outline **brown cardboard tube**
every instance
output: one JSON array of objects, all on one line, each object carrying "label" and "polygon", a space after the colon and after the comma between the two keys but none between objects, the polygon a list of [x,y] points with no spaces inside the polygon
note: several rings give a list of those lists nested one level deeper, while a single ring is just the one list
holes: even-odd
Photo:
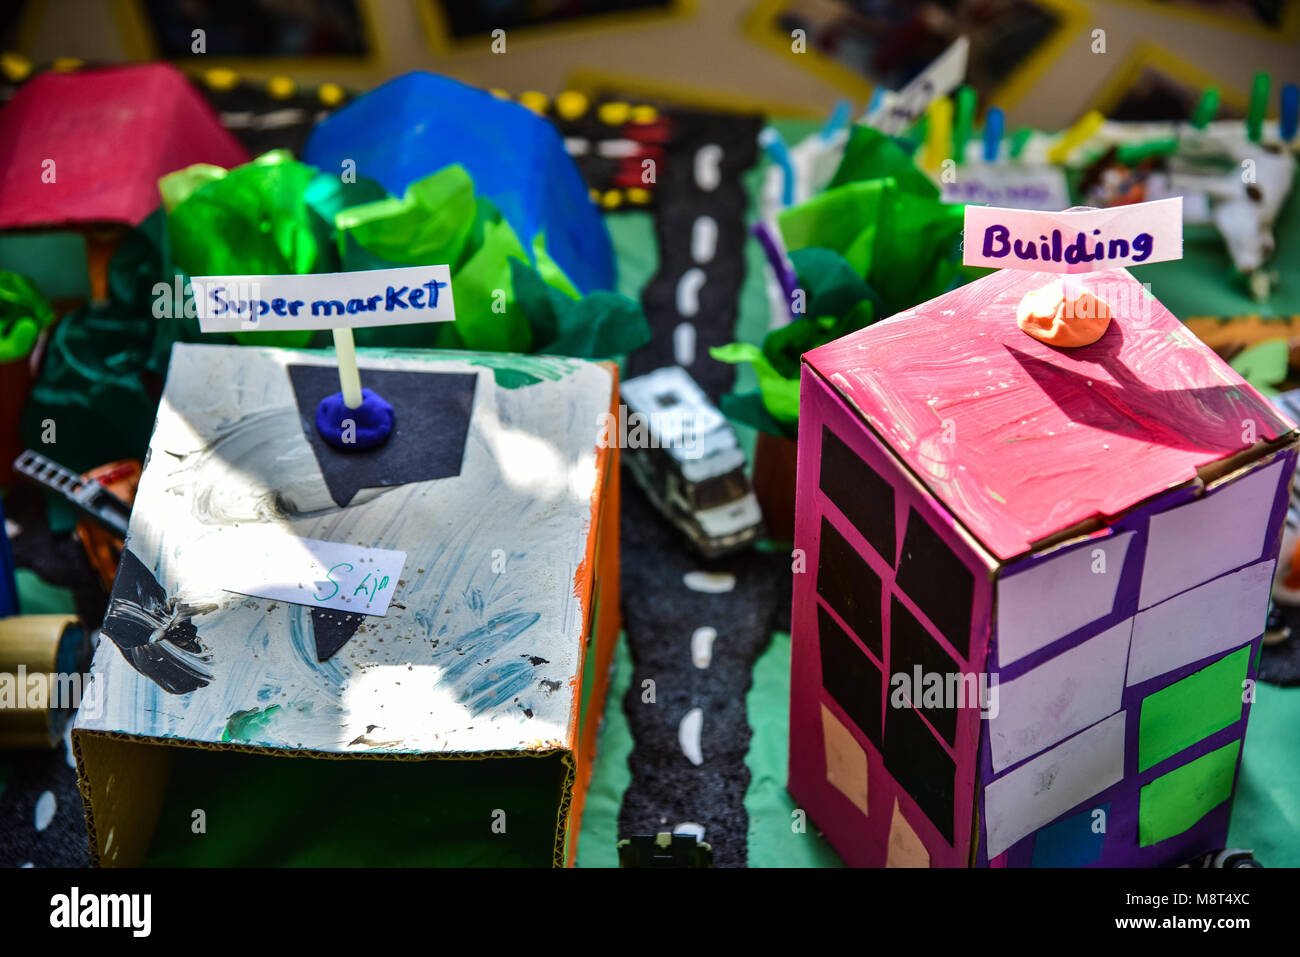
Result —
[{"label": "brown cardboard tube", "polygon": [[21,615],[0,619],[0,749],[51,749],[56,745],[80,697],[86,676],[79,674],[84,659],[85,635],[75,615],[50,614],[46,615]]}]

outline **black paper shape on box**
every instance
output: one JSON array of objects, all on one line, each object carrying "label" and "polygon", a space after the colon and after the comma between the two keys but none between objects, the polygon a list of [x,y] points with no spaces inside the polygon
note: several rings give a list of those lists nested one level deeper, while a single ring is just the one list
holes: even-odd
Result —
[{"label": "black paper shape on box", "polygon": [[821,527],[817,573],[817,592],[840,617],[859,640],[879,658],[883,660],[881,606],[882,585],[879,577],[849,542],[823,517]]},{"label": "black paper shape on box", "polygon": [[876,666],[824,608],[818,605],[818,625],[823,686],[850,719],[877,748],[881,748],[881,697],[883,693],[883,676]]},{"label": "black paper shape on box", "polygon": [[896,579],[897,584],[948,640],[963,658],[968,657],[974,587],[974,577],[970,570],[930,525],[913,509],[909,508],[901,555]]},{"label": "black paper shape on box", "polygon": [[891,708],[886,711],[883,756],[886,769],[913,799],[951,846],[954,838],[954,809],[955,763],[917,713],[911,707]]},{"label": "black paper shape on box", "polygon": [[837,435],[827,427],[823,426],[819,486],[822,491],[866,540],[884,561],[892,566],[895,562],[896,542],[894,522],[894,488],[864,461]]},{"label": "black paper shape on box", "polygon": [[311,612],[313,632],[319,662],[327,661],[353,636],[363,622],[365,616],[336,609],[312,607]]},{"label": "black paper shape on box", "polygon": [[395,423],[388,440],[374,449],[350,453],[333,448],[321,437],[314,422],[319,400],[340,390],[336,366],[289,365],[289,373],[304,433],[310,444],[334,502],[344,508],[361,488],[388,487],[460,475],[478,375],[471,373],[422,372],[362,369],[362,385],[383,397],[394,407]]},{"label": "black paper shape on box", "polygon": [[[950,675],[962,675],[960,666],[901,601],[895,596],[891,596],[890,653],[890,670],[893,675],[905,674],[911,687],[911,701],[949,744],[955,747],[958,711],[946,697]],[[915,668],[920,665],[923,677],[936,673],[942,679],[945,692],[944,707],[922,707],[923,688],[915,685]],[[978,702],[965,702],[973,707]]]}]

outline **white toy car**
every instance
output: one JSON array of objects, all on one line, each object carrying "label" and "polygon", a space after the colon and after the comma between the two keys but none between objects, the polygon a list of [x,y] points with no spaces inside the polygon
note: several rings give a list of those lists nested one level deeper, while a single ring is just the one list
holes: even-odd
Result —
[{"label": "white toy car", "polygon": [[625,461],[634,478],[658,510],[687,535],[693,545],[708,559],[740,549],[757,540],[763,533],[762,514],[745,471],[746,458],[729,423],[682,367],[672,365],[623,382],[620,391],[628,413],[619,424]]}]

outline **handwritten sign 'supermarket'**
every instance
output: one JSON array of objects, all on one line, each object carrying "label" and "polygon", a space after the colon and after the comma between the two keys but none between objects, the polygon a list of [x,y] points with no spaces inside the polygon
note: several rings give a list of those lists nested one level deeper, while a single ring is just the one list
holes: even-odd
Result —
[{"label": "handwritten sign 'supermarket'", "polygon": [[326,329],[453,321],[455,317],[449,266],[435,265],[355,272],[295,275],[197,277],[191,279],[201,329],[204,333],[261,330]]}]

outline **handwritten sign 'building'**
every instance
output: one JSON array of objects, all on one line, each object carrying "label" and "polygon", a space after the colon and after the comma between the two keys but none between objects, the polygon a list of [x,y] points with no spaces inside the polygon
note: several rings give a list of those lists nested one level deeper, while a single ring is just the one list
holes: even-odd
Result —
[{"label": "handwritten sign 'building'", "polygon": [[1182,258],[1182,199],[1176,197],[1159,201],[1095,210],[1047,212],[967,205],[965,216],[963,263],[969,265],[1063,273],[1082,273]]},{"label": "handwritten sign 'building'", "polygon": [[455,316],[449,267],[445,265],[324,274],[198,277],[191,280],[201,329],[204,333],[261,330],[325,329],[453,321]]}]

